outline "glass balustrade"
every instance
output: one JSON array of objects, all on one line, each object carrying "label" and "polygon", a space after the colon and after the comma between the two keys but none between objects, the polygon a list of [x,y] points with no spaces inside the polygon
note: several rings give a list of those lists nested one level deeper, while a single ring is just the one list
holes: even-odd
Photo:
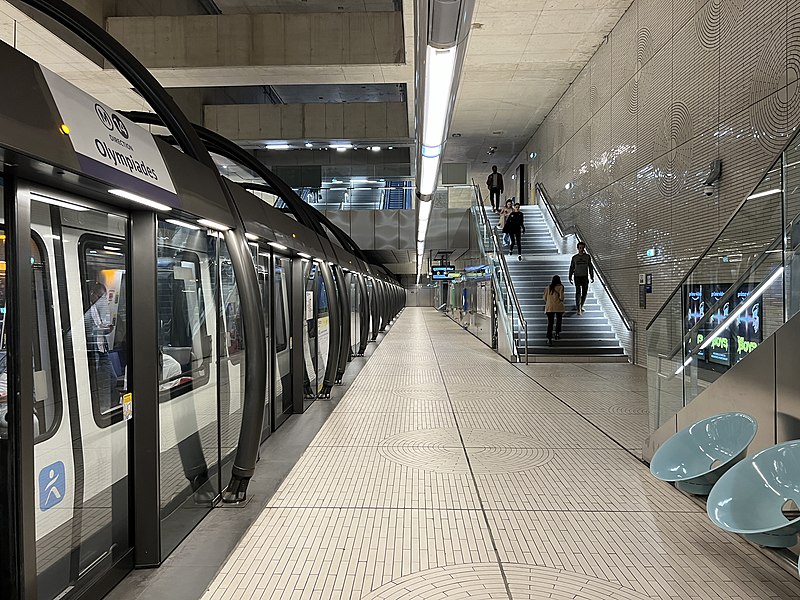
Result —
[{"label": "glass balustrade", "polygon": [[744,359],[800,309],[800,161],[800,138],[796,137],[776,159],[754,190],[750,192],[711,244],[699,257],[647,326],[647,360],[651,431],[658,428],[699,395],[728,370]]}]

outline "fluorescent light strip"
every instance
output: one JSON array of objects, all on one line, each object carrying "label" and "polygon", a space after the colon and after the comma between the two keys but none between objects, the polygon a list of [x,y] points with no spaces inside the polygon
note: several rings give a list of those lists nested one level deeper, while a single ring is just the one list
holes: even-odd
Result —
[{"label": "fluorescent light strip", "polygon": [[166,219],[165,221],[174,225],[192,230],[198,230],[201,228],[196,225],[189,223],[176,219]]},{"label": "fluorescent light strip", "polygon": [[785,271],[782,265],[765,281],[749,295],[746,301],[742,304],[731,314],[727,317],[723,323],[706,338],[700,348],[702,350],[708,348],[715,339],[725,330],[748,308],[759,298],[763,295],[763,292]]},{"label": "fluorescent light strip", "polygon": [[85,212],[90,210],[86,207],[60,200],[47,196],[33,192],[31,192],[32,199],[56,206],[79,212]]},{"label": "fluorescent light strip", "polygon": [[145,198],[144,197],[126,190],[118,189],[110,189],[109,193],[137,203],[162,212],[170,211],[172,208],[161,203]]},{"label": "fluorescent light strip", "polygon": [[218,231],[226,231],[230,229],[229,227],[225,225],[211,220],[205,219],[200,219],[197,221],[201,226]]},{"label": "fluorescent light strip", "polygon": [[443,143],[448,120],[452,87],[455,73],[457,46],[443,50],[427,46],[426,52],[425,83],[422,125],[422,145],[427,146],[438,146]]},{"label": "fluorescent light strip", "polygon": [[248,232],[244,234],[246,238],[247,239],[251,241],[258,241],[259,237],[256,235]]},{"label": "fluorescent light strip", "polygon": [[763,192],[759,192],[751,195],[746,198],[750,200],[768,196],[780,193],[783,191],[779,188],[774,189],[768,190]]},{"label": "fluorescent light strip", "polygon": [[288,150],[292,147],[288,144],[267,144],[266,147],[267,150]]},{"label": "fluorescent light strip", "polygon": [[423,156],[420,160],[420,171],[418,179],[419,183],[419,193],[422,195],[430,195],[435,192],[437,185],[438,173],[440,157],[427,157]]},{"label": "fluorescent light strip", "polygon": [[286,251],[284,250],[288,250],[287,246],[281,244],[276,242],[268,242],[268,245],[276,249]]},{"label": "fluorescent light strip", "polygon": [[300,252],[298,252],[298,256],[310,260],[312,259],[312,256],[306,253]]}]

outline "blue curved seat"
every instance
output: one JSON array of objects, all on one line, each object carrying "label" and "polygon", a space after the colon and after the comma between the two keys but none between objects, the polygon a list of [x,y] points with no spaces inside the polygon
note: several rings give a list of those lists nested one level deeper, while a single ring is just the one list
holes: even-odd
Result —
[{"label": "blue curved seat", "polygon": [[651,461],[650,468],[652,474],[663,481],[674,482],[677,487],[686,492],[698,495],[707,495],[725,472],[745,457],[748,446],[754,438],[757,430],[757,423],[751,416],[737,411],[718,415],[699,421],[670,437],[656,452]]},{"label": "blue curved seat", "polygon": [[708,498],[707,513],[714,524],[727,531],[740,534],[751,541],[764,546],[784,548],[795,545],[800,527],[800,516],[789,518],[781,511],[788,501],[792,500],[800,505],[800,441],[796,440],[768,448],[741,462],[727,472],[717,483]]}]

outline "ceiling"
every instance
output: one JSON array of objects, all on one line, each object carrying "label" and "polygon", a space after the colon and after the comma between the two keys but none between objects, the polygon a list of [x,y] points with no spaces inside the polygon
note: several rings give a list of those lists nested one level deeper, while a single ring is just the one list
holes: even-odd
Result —
[{"label": "ceiling", "polygon": [[[445,153],[446,162],[466,162],[472,165],[473,174],[487,171],[490,164],[496,164],[503,170],[523,148],[546,116],[629,6],[633,0],[476,0],[472,28],[450,133],[461,136],[449,139]],[[490,145],[498,149],[492,156],[487,155]]]},{"label": "ceiling", "polygon": [[215,0],[215,3],[224,14],[239,14],[309,12],[348,12],[389,11],[402,10],[402,0]]}]

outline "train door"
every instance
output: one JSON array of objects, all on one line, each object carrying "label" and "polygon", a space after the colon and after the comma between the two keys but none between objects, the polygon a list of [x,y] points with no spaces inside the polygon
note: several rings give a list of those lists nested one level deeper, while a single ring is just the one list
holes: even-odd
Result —
[{"label": "train door", "polygon": [[321,270],[317,267],[316,285],[314,287],[315,294],[316,317],[317,357],[317,386],[316,390],[317,394],[323,391],[329,355],[330,341],[330,322],[329,293],[335,294],[335,290],[329,290],[324,281]]},{"label": "train door", "polygon": [[[271,332],[272,326],[272,321],[270,317],[270,293],[271,289],[270,276],[270,253],[260,248],[257,242],[249,243],[256,268],[259,285],[261,310],[264,315],[265,335],[268,352],[267,357],[272,356],[272,336]],[[272,430],[272,392],[268,379],[268,383],[265,395],[265,407],[261,435],[262,442],[269,436]],[[268,375],[270,372],[269,365],[265,365]]]},{"label": "train door", "polygon": [[276,428],[287,419],[293,411],[293,406],[290,331],[291,323],[291,259],[274,254],[272,286],[273,293],[272,318],[274,335],[273,336],[275,362],[273,384],[275,392],[274,403],[274,427]]},{"label": "train door", "polygon": [[[35,512],[37,589],[39,600],[50,600],[110,573],[125,563],[132,567],[129,510],[130,486],[127,418],[132,381],[128,378],[129,334],[127,315],[128,216],[114,209],[85,201],[81,198],[33,186],[20,186],[17,193],[30,201],[30,266],[32,278],[33,328],[33,469]],[[5,343],[0,361],[5,365]]]},{"label": "train door", "polygon": [[316,367],[317,357],[317,327],[315,293],[315,282],[318,275],[318,269],[316,264],[310,260],[303,259],[304,304],[303,353],[304,374],[303,372],[304,388],[303,396],[305,401],[312,401],[316,398],[317,388],[317,371]]}]

